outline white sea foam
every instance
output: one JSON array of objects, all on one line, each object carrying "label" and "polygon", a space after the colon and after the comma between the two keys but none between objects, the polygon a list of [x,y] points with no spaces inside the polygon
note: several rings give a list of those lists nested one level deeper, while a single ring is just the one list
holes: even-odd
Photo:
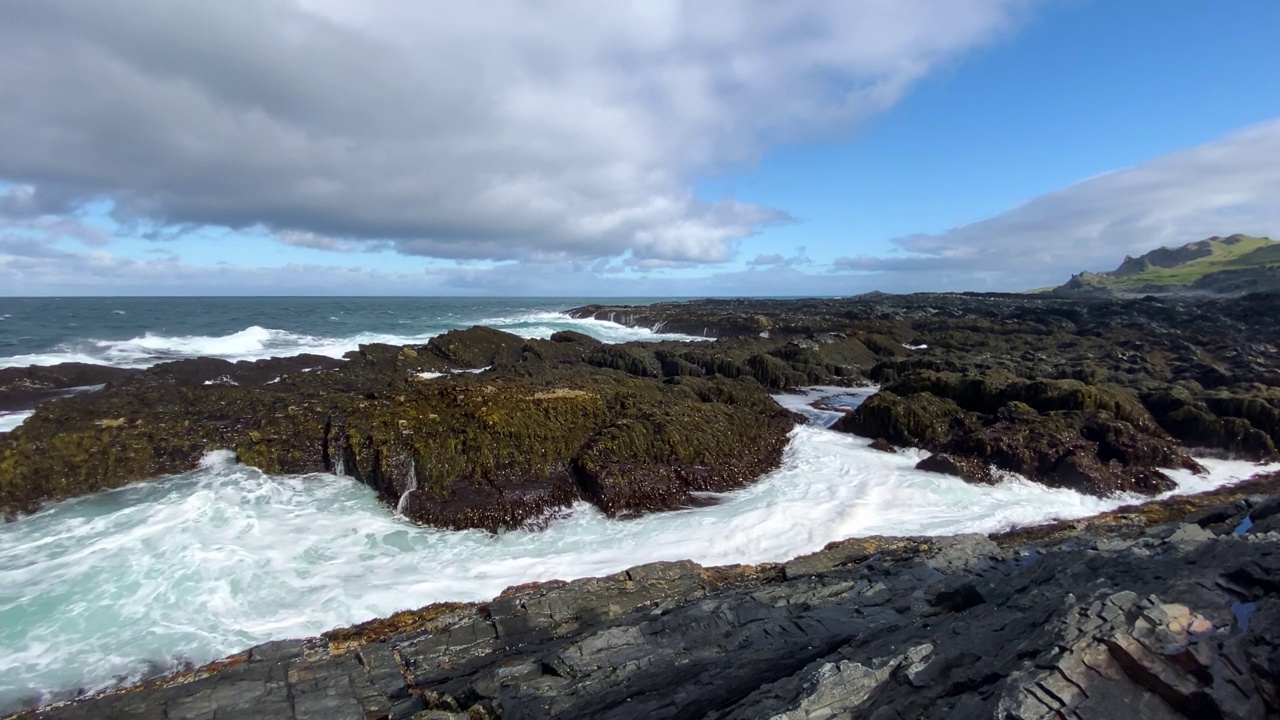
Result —
[{"label": "white sea foam", "polygon": [[[869,449],[867,440],[811,425],[795,429],[781,468],[749,488],[719,496],[720,504],[622,521],[608,520],[588,504],[577,505],[542,531],[514,531],[500,535],[432,530],[404,522],[354,479],[331,476],[273,477],[235,463],[231,452],[212,453],[195,473],[66,502],[0,528],[0,708],[53,688],[101,687],[183,659],[199,664],[270,639],[304,636],[438,600],[484,600],[517,583],[608,574],[645,562],[691,558],[705,564],[778,562],[850,536],[992,532],[1020,525],[1097,514],[1135,498],[1100,499],[1017,480],[986,487],[914,469],[923,452],[885,453]],[[1209,475],[1172,472],[1182,491],[1198,491],[1241,479],[1263,469],[1248,463],[1205,459]],[[807,402],[839,393],[850,405],[869,391],[833,389],[808,393]]]},{"label": "white sea foam", "polygon": [[23,411],[19,412],[0,412],[0,433],[9,432],[21,425],[24,421],[32,415],[34,411]]},{"label": "white sea foam", "polygon": [[[384,333],[363,333],[342,337],[315,336],[254,325],[234,333],[220,336],[173,336],[151,333],[125,340],[88,340],[64,345],[50,352],[0,357],[0,367],[16,367],[74,362],[141,368],[167,361],[198,357],[211,357],[237,361],[310,354],[339,358],[363,344],[373,343],[402,344],[421,344],[451,328],[436,322],[417,333],[396,334]],[[643,328],[632,328],[592,319],[574,319],[556,312],[535,312],[506,317],[497,317],[459,325],[481,324],[501,329],[525,338],[545,338],[560,330],[576,330],[610,343],[635,340],[700,339],[677,334],[655,333]]]},{"label": "white sea foam", "polygon": [[575,330],[609,343],[617,343],[633,341],[683,340],[705,340],[705,338],[675,333],[655,332],[647,328],[628,326],[612,322],[590,318],[574,319],[562,313],[550,312],[531,312],[526,314],[508,317],[483,318],[478,324],[500,329],[528,338],[546,338],[560,330]]}]

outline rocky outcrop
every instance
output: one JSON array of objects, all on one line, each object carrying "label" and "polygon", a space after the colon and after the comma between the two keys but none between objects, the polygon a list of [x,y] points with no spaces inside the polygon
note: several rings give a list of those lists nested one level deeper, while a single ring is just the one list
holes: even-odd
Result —
[{"label": "rocky outcrop", "polygon": [[[1223,301],[1069,301],[1032,296],[876,295],[851,299],[702,301],[631,308],[580,308],[574,314],[720,337],[714,342],[604,344],[573,332],[530,342],[486,327],[448,333],[423,346],[365,345],[342,361],[313,356],[238,363],[205,359],[163,364],[144,372],[116,370],[92,401],[69,398],[51,402],[0,444],[0,503],[8,512],[141,478],[187,469],[209,448],[225,447],[269,471],[347,470],[426,521],[500,528],[583,495],[620,514],[681,504],[680,488],[733,486],[772,464],[781,424],[754,435],[738,413],[755,402],[770,417],[762,392],[809,384],[882,383],[886,390],[839,426],[889,444],[923,446],[944,456],[926,465],[987,481],[993,468],[1018,472],[1051,484],[1102,494],[1123,490],[1153,492],[1169,487],[1161,467],[1195,467],[1184,446],[1255,459],[1275,458],[1280,441],[1280,370],[1273,359],[1280,344],[1280,294]],[[93,367],[11,370],[0,403],[31,403],[30,386],[55,395]],[[762,451],[743,460],[673,438],[717,435],[697,431],[704,420],[728,433],[743,429]],[[601,454],[636,451],[635,429],[642,428],[644,468],[680,459],[638,482],[618,475],[628,462]],[[450,371],[492,366],[485,383]]]},{"label": "rocky outcrop", "polygon": [[603,578],[517,587],[484,605],[436,605],[310,639],[268,643],[196,671],[41,711],[48,720],[163,717],[175,720],[216,717],[405,720],[477,718],[997,718],[1001,720],[1233,718],[1259,720],[1280,715],[1280,475],[1214,493],[1128,508],[1096,518],[991,536],[854,539],[776,566],[705,568],[689,562],[658,563]]},{"label": "rocky outcrop", "polygon": [[[1188,449],[1260,460],[1275,457],[1280,443],[1280,293],[1227,300],[1065,300],[1039,296],[962,294],[895,296],[881,294],[847,299],[698,301],[631,308],[580,307],[574,314],[718,337],[714,342],[643,342],[607,345],[575,332],[531,341],[484,327],[448,333],[420,346],[364,345],[343,360],[311,356],[236,363],[208,358],[163,364],[142,372],[66,367],[5,370],[0,402],[29,408],[32,388],[55,397],[70,383],[107,379],[95,396],[47,401],[18,431],[0,437],[0,508],[9,513],[145,477],[188,469],[210,448],[231,448],[245,461],[275,472],[347,471],[420,520],[456,527],[505,527],[586,496],[617,515],[681,505],[695,489],[736,487],[775,464],[786,424],[764,393],[800,385],[881,383],[886,390],[839,426],[888,444],[922,446],[943,456],[925,466],[985,482],[994,470],[1016,471],[1047,483],[1099,494],[1121,491],[1156,492],[1170,487],[1160,468],[1195,468]],[[750,453],[728,453],[728,437],[740,431]],[[633,467],[622,455],[635,452],[644,460]],[[479,377],[453,371],[492,367]],[[766,420],[757,424],[745,420],[754,411]]]},{"label": "rocky outcrop", "polygon": [[466,330],[454,330],[430,339],[427,344],[427,349],[456,367],[469,368],[483,368],[502,363],[512,363],[521,361],[525,342],[522,338],[494,329],[477,326]]},{"label": "rocky outcrop", "polygon": [[40,366],[0,368],[0,412],[9,412],[29,410],[44,401],[119,380],[139,371],[82,363],[63,363],[53,366]]},{"label": "rocky outcrop", "polygon": [[[160,365],[94,392],[44,403],[17,431],[0,436],[0,507],[9,513],[33,510],[41,503],[194,468],[205,452],[232,449],[240,461],[272,473],[344,472],[366,483],[411,519],[441,527],[498,529],[520,526],[584,497],[612,516],[675,508],[692,503],[692,493],[736,489],[777,466],[794,420],[754,381],[712,377],[642,377],[573,358],[599,351],[601,346],[574,338],[532,343],[499,331],[480,328],[443,335],[422,348],[366,345],[343,361],[305,357],[238,364],[202,359]],[[478,363],[493,364],[494,370],[480,374],[448,371]],[[567,354],[546,353],[547,346],[570,349]]]},{"label": "rocky outcrop", "polygon": [[995,482],[994,470],[1005,470],[1049,485],[1102,496],[1123,492],[1154,494],[1176,487],[1160,468],[1201,469],[1198,463],[1163,431],[1134,394],[1118,387],[1086,385],[1075,380],[1025,381],[998,373],[971,376],[918,370],[900,378],[837,422],[834,428],[905,446],[921,447],[937,454],[922,461],[917,468],[955,475],[974,482]]},{"label": "rocky outcrop", "polygon": [[[893,444],[924,447],[947,456],[926,464],[977,480],[989,479],[992,468],[1024,473],[1045,482],[1099,494],[1123,491],[1154,492],[1170,487],[1158,468],[1195,468],[1187,449],[1258,460],[1276,457],[1280,441],[1280,369],[1275,360],[1280,343],[1280,294],[1272,293],[1227,300],[1143,299],[1064,299],[1025,295],[930,294],[785,301],[744,300],[657,304],[640,308],[580,308],[574,313],[663,329],[684,328],[722,338],[710,347],[774,344],[766,353],[801,369],[789,353],[812,352],[816,368],[837,368],[881,384],[886,390],[837,427]],[[726,373],[746,371],[745,359],[712,363],[686,352],[680,357],[696,367]],[[777,373],[755,376],[770,385],[798,382],[793,374]],[[752,338],[757,317],[768,319],[770,339]]]}]

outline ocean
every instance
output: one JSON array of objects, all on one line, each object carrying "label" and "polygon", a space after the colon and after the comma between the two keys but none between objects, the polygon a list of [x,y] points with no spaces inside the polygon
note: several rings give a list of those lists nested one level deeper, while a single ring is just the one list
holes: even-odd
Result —
[{"label": "ocean", "polygon": [[[875,389],[815,388],[776,399],[810,419],[794,430],[781,468],[749,487],[719,496],[715,505],[613,521],[585,503],[567,510],[542,530],[501,533],[435,530],[407,523],[356,480],[332,475],[274,476],[236,463],[229,452],[212,452],[196,471],[53,505],[0,527],[0,713],[207,662],[269,640],[311,635],[433,602],[487,600],[513,584],[609,574],[648,561],[691,559],[704,564],[775,562],[819,549],[832,540],[866,535],[934,535],[985,531],[1095,514],[1137,500],[1131,497],[1097,498],[1044,487],[1013,476],[992,487],[913,469],[923,454],[910,449],[894,454],[871,450],[868,440],[826,429],[838,415],[811,407],[816,400],[833,397],[853,406]],[[566,317],[561,311],[602,299],[312,298],[0,298],[0,367],[75,361],[134,367],[201,355],[237,360],[312,352],[336,357],[364,342],[419,343],[446,330],[484,324],[532,338],[571,328],[609,342],[679,336]],[[1263,470],[1247,462],[1204,459],[1208,475],[1173,471],[1181,492],[1200,492]],[[0,415],[0,432],[19,426],[26,414]]]}]

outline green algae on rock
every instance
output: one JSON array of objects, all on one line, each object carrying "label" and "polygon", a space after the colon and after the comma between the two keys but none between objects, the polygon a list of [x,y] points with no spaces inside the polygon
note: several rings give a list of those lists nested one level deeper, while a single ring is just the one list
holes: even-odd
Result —
[{"label": "green algae on rock", "polygon": [[918,370],[901,377],[836,423],[836,429],[932,451],[935,455],[919,463],[918,468],[955,475],[974,482],[995,482],[994,470],[1005,470],[1048,485],[1103,496],[1121,492],[1153,494],[1174,489],[1174,484],[1159,468],[1202,469],[1183,449],[1159,428],[1135,395],[1121,387],[1089,386],[1074,380],[1025,381],[997,372],[973,376]]},{"label": "green algae on rock", "polygon": [[[587,365],[562,356],[551,363],[525,351],[526,341],[499,331],[475,328],[443,336],[425,347],[362,346],[345,364],[291,374],[252,387],[203,379],[190,364],[181,374],[162,364],[95,393],[46,402],[21,429],[0,438],[0,504],[7,513],[31,511],[44,501],[68,498],[152,477],[191,470],[210,450],[231,449],[240,461],[271,473],[346,472],[370,486],[411,519],[445,528],[513,528],[585,497],[613,516],[674,508],[691,502],[693,492],[738,488],[777,466],[794,419],[769,399],[764,388],[750,380],[683,378],[670,382]],[[498,364],[492,372],[437,375],[443,370],[479,362]]]},{"label": "green algae on rock", "polygon": [[[1225,299],[1062,299],[1049,296],[960,293],[789,300],[710,300],[655,304],[640,308],[590,306],[570,311],[572,315],[716,336],[716,344],[679,354],[680,359],[704,371],[729,376],[752,376],[772,388],[798,383],[797,378],[864,376],[884,388],[835,427],[874,438],[882,449],[887,444],[923,447],[941,456],[923,463],[922,468],[948,472],[980,483],[994,480],[993,469],[1016,472],[1043,483],[1100,495],[1129,491],[1153,494],[1173,488],[1160,468],[1197,468],[1190,451],[1268,461],[1276,457],[1280,442],[1280,368],[1274,360],[1280,343],[1280,292]],[[771,317],[767,338],[757,337],[757,316]],[[786,369],[760,356],[786,361]]]}]

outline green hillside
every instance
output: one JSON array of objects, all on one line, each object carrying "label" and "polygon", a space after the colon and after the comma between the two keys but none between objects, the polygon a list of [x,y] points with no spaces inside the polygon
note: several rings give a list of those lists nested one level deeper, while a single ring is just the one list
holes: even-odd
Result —
[{"label": "green hillside", "polygon": [[1270,282],[1262,278],[1280,276],[1280,243],[1265,237],[1233,235],[1228,237],[1214,237],[1175,248],[1160,248],[1137,258],[1127,257],[1116,271],[1100,273],[1082,272],[1051,292],[1062,295],[1088,294],[1174,292],[1189,290],[1213,292],[1227,292],[1232,283],[1246,277],[1255,278],[1255,282]]},{"label": "green hillside", "polygon": [[[1209,274],[1232,269],[1246,269],[1280,264],[1280,244],[1266,237],[1233,236],[1225,239],[1213,238],[1200,242],[1209,244],[1211,254],[1170,267],[1153,266],[1137,274],[1111,278],[1112,286],[1118,290],[1135,290],[1153,285],[1189,285]],[[1227,242],[1239,238],[1236,243]]]}]

